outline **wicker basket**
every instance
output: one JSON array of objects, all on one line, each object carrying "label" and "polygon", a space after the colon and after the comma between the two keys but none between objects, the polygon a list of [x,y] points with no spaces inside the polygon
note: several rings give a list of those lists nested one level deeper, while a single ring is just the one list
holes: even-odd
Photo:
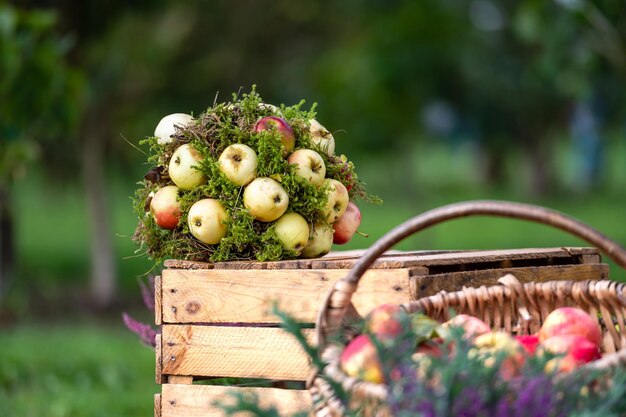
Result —
[{"label": "wicker basket", "polygon": [[[385,404],[388,393],[386,385],[366,382],[348,376],[339,368],[339,358],[344,347],[336,336],[349,334],[349,323],[359,318],[350,301],[361,277],[369,267],[381,254],[409,235],[446,220],[475,215],[489,215],[524,219],[549,225],[568,232],[590,242],[620,266],[626,268],[626,250],[597,231],[576,220],[561,213],[541,207],[516,203],[493,201],[469,201],[441,207],[414,217],[389,232],[367,250],[344,278],[335,283],[320,309],[316,328],[320,355],[326,366],[315,374],[309,383],[315,414],[319,416],[340,416],[346,414],[346,405],[338,397],[331,386],[339,384],[359,406]],[[622,330],[626,324],[626,285],[607,280],[597,281],[556,281],[522,284],[509,274],[499,280],[499,284],[489,287],[467,288],[454,292],[445,292],[401,305],[409,312],[422,312],[439,321],[447,320],[450,309],[480,318],[494,329],[501,329],[513,334],[530,334],[538,331],[545,317],[555,308],[568,305],[578,307],[597,317],[603,332],[603,358],[587,366],[595,368],[613,368],[626,363],[626,334],[617,331],[615,324]]]}]

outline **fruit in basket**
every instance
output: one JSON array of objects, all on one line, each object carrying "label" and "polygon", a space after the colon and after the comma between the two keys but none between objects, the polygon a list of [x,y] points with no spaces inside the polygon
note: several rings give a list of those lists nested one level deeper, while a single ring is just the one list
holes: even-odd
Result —
[{"label": "fruit in basket", "polygon": [[369,312],[365,318],[365,331],[372,334],[382,342],[389,342],[393,340],[402,333],[405,323],[408,323],[408,316],[406,312],[400,305],[387,303],[377,306]]},{"label": "fruit in basket", "polygon": [[332,246],[333,236],[332,228],[326,224],[321,222],[317,222],[313,224],[307,244],[301,253],[301,256],[305,258],[313,258],[320,257],[330,252]]},{"label": "fruit in basket", "polygon": [[256,152],[251,148],[244,144],[236,143],[225,148],[218,159],[220,171],[232,182],[237,185],[242,186],[246,185],[252,181],[256,176],[256,171],[258,162]]},{"label": "fruit in basket", "polygon": [[207,198],[198,201],[193,204],[189,210],[188,217],[188,224],[190,232],[195,238],[204,243],[212,245],[219,243],[227,232],[227,226],[225,222],[228,220],[228,215],[222,204],[216,199]]},{"label": "fruit in basket", "polygon": [[290,250],[300,253],[308,243],[310,231],[307,221],[298,213],[291,212],[283,215],[276,222],[274,228],[276,236],[281,242],[284,248]]},{"label": "fruit in basket", "polygon": [[340,368],[349,376],[357,378],[374,383],[383,383],[384,379],[382,365],[376,348],[369,335],[361,334],[350,341],[343,351],[340,357]]},{"label": "fruit in basket", "polygon": [[316,152],[310,149],[298,149],[289,155],[288,160],[289,164],[296,165],[296,171],[297,175],[303,178],[310,183],[316,186],[320,186],[324,181],[326,173],[326,168],[322,157]]},{"label": "fruit in basket", "polygon": [[338,244],[344,244],[350,241],[360,225],[361,221],[361,214],[357,205],[353,202],[349,201],[344,213],[333,225],[334,232],[333,239],[333,243]]},{"label": "fruit in basket", "polygon": [[550,371],[565,372],[570,372],[575,369],[584,364],[599,359],[601,355],[599,347],[580,334],[559,334],[551,337],[542,341],[538,348],[538,354],[543,354],[547,352],[554,355],[561,355],[549,360],[546,364],[546,370]]},{"label": "fruit in basket", "polygon": [[289,204],[289,198],[287,193],[280,183],[272,178],[261,177],[255,179],[245,187],[243,195],[243,204],[250,214],[256,219],[263,222],[272,222],[282,216],[286,211]]},{"label": "fruit in basket", "polygon": [[473,342],[474,348],[469,352],[473,355],[477,355],[484,358],[484,365],[490,367],[495,365],[498,358],[502,358],[500,365],[500,375],[507,381],[519,373],[525,361],[524,347],[512,336],[508,333],[501,331],[491,331],[476,337]]},{"label": "fruit in basket", "polygon": [[345,186],[340,181],[333,179],[325,179],[323,184],[327,187],[327,202],[325,206],[324,214],[328,223],[335,223],[343,215],[347,208],[349,201],[349,194]]},{"label": "fruit in basket", "polygon": [[464,337],[471,339],[491,331],[491,328],[483,321],[473,316],[465,314],[459,314],[444,323],[443,324],[444,329],[450,327],[459,327],[463,329],[464,333]]},{"label": "fruit in basket", "polygon": [[283,146],[283,156],[289,155],[295,147],[295,143],[296,141],[294,132],[291,126],[287,122],[286,120],[280,117],[272,116],[268,116],[260,119],[255,125],[254,130],[257,133],[268,131],[277,131],[280,136],[281,143]]},{"label": "fruit in basket", "polygon": [[172,185],[171,185],[160,188],[152,197],[150,203],[150,211],[157,225],[164,229],[174,229],[178,224],[181,214],[180,205],[178,201],[178,196],[179,188]]},{"label": "fruit in basket", "polygon": [[540,342],[542,342],[557,335],[566,334],[577,334],[585,337],[591,342],[598,347],[602,344],[602,332],[597,322],[587,313],[579,308],[571,307],[562,307],[554,310],[546,317],[540,329],[538,334]]},{"label": "fruit in basket", "polygon": [[157,143],[163,145],[170,143],[173,141],[172,135],[176,134],[177,127],[183,127],[190,123],[193,119],[191,115],[180,113],[176,113],[165,116],[161,119],[157,125],[154,132],[154,136],[157,137]]},{"label": "fruit in basket", "polygon": [[323,126],[315,119],[308,120],[310,126],[309,130],[311,137],[312,143],[329,156],[333,156],[335,151],[335,141],[333,135]]},{"label": "fruit in basket", "polygon": [[170,160],[168,171],[171,180],[180,188],[184,190],[190,190],[199,185],[205,182],[206,179],[203,173],[198,168],[202,158],[201,154],[191,144],[183,144],[175,150]]}]

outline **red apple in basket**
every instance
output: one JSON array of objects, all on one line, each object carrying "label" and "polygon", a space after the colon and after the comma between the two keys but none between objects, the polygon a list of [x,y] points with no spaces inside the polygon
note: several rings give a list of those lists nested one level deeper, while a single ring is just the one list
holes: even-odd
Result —
[{"label": "red apple in basket", "polygon": [[178,201],[178,196],[179,188],[175,186],[171,185],[160,188],[153,196],[150,203],[150,211],[154,219],[158,226],[164,229],[175,229],[181,216],[180,205]]},{"label": "red apple in basket", "polygon": [[541,342],[538,348],[540,353],[547,352],[558,355],[565,355],[563,356],[554,358],[549,360],[546,364],[546,369],[550,371],[569,372],[586,363],[599,359],[601,355],[599,347],[580,334],[561,334],[549,338]]},{"label": "red apple in basket", "polygon": [[350,241],[360,225],[361,221],[361,214],[357,205],[353,202],[349,202],[344,213],[334,225],[333,243],[338,244],[344,244]]},{"label": "red apple in basket", "polygon": [[363,334],[354,338],[344,349],[340,357],[340,368],[349,376],[361,379],[365,381],[376,383],[380,383],[384,382],[383,370],[376,347],[369,336]]},{"label": "red apple in basket", "polygon": [[257,133],[274,130],[278,132],[280,136],[281,142],[284,148],[283,151],[283,156],[289,155],[293,150],[295,146],[295,135],[293,130],[286,120],[282,118],[274,116],[267,116],[259,120],[254,127],[254,131]]},{"label": "red apple in basket", "polygon": [[465,314],[459,314],[442,324],[444,328],[453,327],[461,327],[464,331],[464,337],[469,339],[473,339],[476,337],[491,331],[490,327],[483,321],[473,316]]},{"label": "red apple in basket", "polygon": [[538,335],[535,334],[531,335],[519,335],[513,336],[523,347],[529,355],[534,355],[539,344],[539,339]]},{"label": "red apple in basket", "polygon": [[577,334],[586,338],[598,348],[602,342],[602,332],[597,322],[587,313],[579,308],[571,307],[561,307],[551,312],[544,321],[538,333],[539,341],[542,342],[557,335],[568,334]]},{"label": "red apple in basket", "polygon": [[373,335],[379,340],[384,343],[391,342],[403,332],[403,324],[408,322],[408,316],[404,309],[398,305],[394,304],[382,304],[371,310],[365,318],[365,330]]}]

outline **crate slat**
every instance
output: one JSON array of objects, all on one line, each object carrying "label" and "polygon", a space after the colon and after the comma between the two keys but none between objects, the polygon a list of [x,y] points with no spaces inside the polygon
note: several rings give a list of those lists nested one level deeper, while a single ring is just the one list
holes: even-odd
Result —
[{"label": "crate slat", "polygon": [[[278,307],[303,322],[313,323],[324,297],[332,285],[346,273],[341,270],[304,270],[295,272],[290,270],[262,271],[249,270],[233,271],[212,269],[214,270],[163,270],[163,291],[162,298],[164,323],[193,323],[197,322],[216,323],[277,323],[279,319],[271,313],[272,302],[278,301]],[[384,303],[399,303],[408,301],[410,296],[409,279],[411,275],[427,273],[427,269],[419,267],[408,269],[370,270],[366,272],[353,301],[359,313],[367,313],[372,306]]]},{"label": "crate slat", "polygon": [[223,417],[224,414],[220,407],[215,406],[215,401],[222,401],[226,404],[232,403],[231,393],[246,393],[257,394],[261,407],[275,406],[281,416],[290,416],[298,412],[311,410],[311,399],[309,393],[304,390],[288,390],[272,388],[232,387],[201,385],[187,385],[165,384],[163,388],[161,403],[162,408],[160,417]]},{"label": "crate slat", "polygon": [[[163,375],[172,375],[220,377],[263,378],[281,380],[305,380],[310,374],[308,358],[294,337],[280,328],[178,325],[163,325],[162,338],[162,352],[163,358],[162,369]],[[312,329],[303,330],[311,343],[315,334]]]},{"label": "crate slat", "polygon": [[453,272],[433,275],[415,276],[411,277],[411,295],[412,299],[433,295],[442,290],[450,292],[457,291],[464,286],[469,287],[475,287],[495,285],[500,277],[510,273],[516,276],[522,283],[531,282],[543,282],[553,280],[571,280],[576,281],[590,279],[607,279],[609,274],[608,264],[580,264],[578,265],[564,265],[531,267],[487,269],[485,270]]}]

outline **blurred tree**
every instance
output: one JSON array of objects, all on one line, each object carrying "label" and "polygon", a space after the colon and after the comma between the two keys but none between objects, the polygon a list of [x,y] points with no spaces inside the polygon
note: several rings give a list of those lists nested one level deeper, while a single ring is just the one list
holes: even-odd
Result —
[{"label": "blurred tree", "polygon": [[16,214],[12,209],[11,197],[14,181],[23,175],[28,165],[39,159],[41,145],[53,143],[57,146],[66,140],[76,123],[78,106],[77,95],[81,82],[79,74],[69,68],[65,60],[69,45],[66,39],[55,35],[56,13],[49,11],[24,11],[0,2],[0,91],[0,296],[15,275],[15,250],[14,223]]}]

